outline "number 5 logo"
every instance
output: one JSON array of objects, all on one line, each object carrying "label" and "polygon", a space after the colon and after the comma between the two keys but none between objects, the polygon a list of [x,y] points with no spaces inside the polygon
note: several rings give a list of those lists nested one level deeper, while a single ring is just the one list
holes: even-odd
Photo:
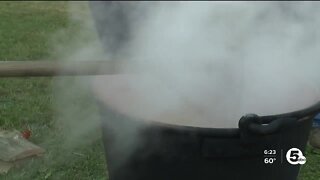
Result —
[{"label": "number 5 logo", "polygon": [[302,152],[297,148],[292,148],[286,153],[286,157],[288,162],[293,165],[301,164],[301,165],[306,163],[306,159]]}]

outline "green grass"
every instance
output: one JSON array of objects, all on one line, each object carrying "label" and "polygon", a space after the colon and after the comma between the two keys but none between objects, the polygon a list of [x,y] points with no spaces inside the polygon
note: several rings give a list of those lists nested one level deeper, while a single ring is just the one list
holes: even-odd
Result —
[{"label": "green grass", "polygon": [[48,34],[52,33],[63,27],[67,26],[66,16],[67,14],[65,3],[35,2],[1,2],[0,7],[0,19],[1,17],[0,26],[0,36],[1,40],[0,47],[0,60],[13,60],[11,59],[21,60],[38,59],[43,57],[47,57],[50,53],[49,49],[49,45],[47,42],[47,38]]},{"label": "green grass", "polygon": [[[19,179],[23,180],[30,179],[106,179],[106,164],[104,158],[103,148],[100,137],[100,132],[89,132],[82,135],[78,135],[68,128],[78,128],[76,127],[67,127],[68,124],[58,123],[64,121],[67,117],[61,113],[56,113],[64,108],[57,108],[57,101],[68,94],[56,86],[75,83],[80,79],[78,78],[48,78],[44,77],[40,78],[0,78],[0,128],[5,129],[12,129],[23,130],[29,127],[32,131],[31,141],[47,150],[43,157],[24,162],[20,167],[13,168],[7,175],[0,175],[0,179]],[[71,24],[68,20],[68,11],[66,2],[0,2],[0,60],[6,61],[11,60],[33,60],[52,59],[61,57],[62,50],[58,47],[52,46],[52,42],[65,45],[64,50],[70,44],[78,44],[82,41],[92,37],[78,31],[80,25],[75,22]],[[96,107],[89,96],[84,96],[79,93],[90,94],[85,90],[71,95],[70,95],[62,102],[61,106],[67,106],[74,105],[72,109],[75,114],[82,112],[82,114],[92,112]],[[78,141],[77,146],[67,146],[67,140],[70,136],[79,138],[72,141]],[[92,118],[90,115],[86,118]],[[58,92],[52,90],[58,90]]]},{"label": "green grass", "polygon": [[[26,162],[21,166],[13,169],[6,175],[0,175],[0,179],[19,179],[24,180],[35,179],[106,179],[106,165],[99,131],[95,132],[91,131],[80,135],[71,129],[79,128],[70,120],[79,120],[81,125],[85,119],[98,119],[95,113],[96,109],[86,86],[82,92],[77,92],[78,82],[84,79],[68,77],[69,78],[0,78],[0,128],[22,130],[29,127],[32,131],[31,141],[46,149],[46,154],[40,158],[36,158]],[[71,24],[68,20],[68,10],[65,2],[0,2],[0,60],[30,60],[55,59],[63,56],[67,56],[65,48],[72,44],[77,44],[77,47],[70,47],[70,53],[73,48],[82,47],[81,43],[94,38],[91,33],[84,33],[79,31],[80,26],[76,21]],[[307,152],[307,164],[303,166],[300,175],[300,180],[320,180],[320,155],[314,154],[308,147]],[[72,83],[76,86],[72,89],[67,91],[52,91],[59,86]],[[64,44],[61,48],[52,46],[51,44]],[[65,105],[68,112],[62,110],[65,108],[54,108]],[[78,15],[87,15],[85,9]],[[82,119],[74,119],[75,114]],[[69,123],[56,123],[65,121]],[[70,144],[71,140],[74,144]]]},{"label": "green grass", "polygon": [[319,172],[320,166],[320,155],[319,151],[315,151],[314,153],[310,147],[307,147],[306,152],[306,156],[307,160],[306,164],[302,166],[299,177],[299,180],[319,180],[320,178],[320,170]]}]

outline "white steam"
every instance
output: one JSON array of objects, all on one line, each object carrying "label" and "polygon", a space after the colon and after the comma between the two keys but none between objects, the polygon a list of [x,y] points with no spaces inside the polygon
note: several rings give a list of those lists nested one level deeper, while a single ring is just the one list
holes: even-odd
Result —
[{"label": "white steam", "polygon": [[176,3],[165,2],[156,4],[148,3],[149,13],[138,21],[131,22],[131,31],[132,37],[128,43],[124,45],[125,53],[119,55],[121,59],[132,60],[122,67],[127,70],[136,68],[141,74],[133,76],[108,76],[98,78],[99,90],[108,105],[123,113],[149,120],[198,126],[223,127],[237,126],[238,118],[247,113],[256,113],[260,115],[283,113],[305,108],[320,100],[320,63],[318,59],[320,52],[319,30],[320,26],[319,15],[319,3],[305,2],[183,2]]},{"label": "white steam", "polygon": [[[110,109],[128,116],[148,121],[158,121],[174,124],[205,127],[236,127],[241,116],[248,113],[263,115],[282,113],[305,108],[320,100],[320,30],[320,3],[316,2],[123,2],[105,2],[91,1],[92,14],[100,23],[94,24],[91,18],[80,16],[83,11],[74,1],[71,5],[71,21],[83,24],[79,31],[94,32],[95,24],[100,34],[99,40],[89,40],[81,36],[71,49],[68,45],[58,45],[64,60],[111,60],[120,72],[139,72],[136,74],[122,74],[99,76],[93,78],[94,91],[96,98],[102,100]],[[77,145],[87,133],[99,129],[101,124],[97,108],[91,106],[95,101],[89,93],[92,77],[77,78],[63,80],[57,89],[59,108],[63,117],[57,123],[65,127],[68,135],[65,144]],[[124,149],[115,149],[125,161],[140,143],[138,135],[139,128],[128,125],[122,128],[122,132],[116,132],[120,137],[114,140],[115,146]],[[113,129],[117,123],[109,117],[101,117],[106,119],[109,129]]]}]

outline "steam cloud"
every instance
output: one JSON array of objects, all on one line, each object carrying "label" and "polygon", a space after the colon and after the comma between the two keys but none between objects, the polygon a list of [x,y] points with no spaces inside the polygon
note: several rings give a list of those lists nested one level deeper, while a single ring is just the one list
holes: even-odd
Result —
[{"label": "steam cloud", "polygon": [[[319,92],[320,75],[319,70],[319,35],[318,28],[320,24],[317,10],[320,4],[315,2],[172,2],[121,2],[109,7],[109,12],[115,11],[123,14],[117,16],[113,13],[107,18],[115,18],[102,25],[107,30],[102,38],[105,45],[112,45],[115,36],[122,43],[117,49],[115,57],[120,69],[130,71],[134,69],[140,74],[134,75],[120,75],[100,77],[96,79],[96,88],[106,103],[122,113],[148,120],[160,121],[169,123],[208,127],[236,127],[240,117],[247,113],[256,113],[260,115],[283,113],[308,107],[320,99]],[[102,17],[106,16],[106,11],[95,11]],[[121,32],[126,33],[126,37],[116,34]]]},{"label": "steam cloud", "polygon": [[[158,121],[174,124],[205,127],[236,127],[241,116],[247,113],[255,113],[259,115],[267,115],[287,112],[305,108],[320,100],[320,63],[318,59],[320,51],[320,3],[316,2],[123,2],[95,2],[88,3],[93,10],[92,15],[98,21],[94,22],[91,16],[79,16],[83,9],[76,2],[72,2],[70,18],[72,22],[81,22],[81,30],[93,33],[97,30],[99,38],[90,42],[84,38],[75,43],[72,50],[65,45],[57,44],[63,60],[101,60],[112,61],[116,69],[122,72],[139,72],[135,74],[121,74],[60,80],[57,84],[56,92],[59,97],[57,101],[61,116],[58,125],[67,127],[65,144],[77,145],[88,142],[81,139],[89,132],[94,131],[101,125],[97,109],[88,105],[94,103],[93,94],[88,93],[89,89],[93,89],[94,96],[116,111],[127,115],[148,121]],[[126,152],[121,153],[124,162],[140,141],[135,135],[139,128],[123,127],[123,139],[117,139],[114,143],[120,143]],[[127,139],[125,134],[132,134],[132,139]],[[108,119],[109,126],[113,127],[113,121]],[[120,166],[123,162],[117,162]]]}]

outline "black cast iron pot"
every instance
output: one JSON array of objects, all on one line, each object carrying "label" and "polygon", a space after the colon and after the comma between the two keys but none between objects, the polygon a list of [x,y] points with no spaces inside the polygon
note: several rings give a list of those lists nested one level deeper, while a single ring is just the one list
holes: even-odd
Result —
[{"label": "black cast iron pot", "polygon": [[[320,103],[303,110],[284,114],[260,117],[253,114],[243,116],[239,122],[239,128],[204,128],[173,125],[155,122],[147,122],[118,113],[110,107],[100,102],[101,113],[103,117],[103,136],[110,180],[231,180],[296,180],[301,165],[292,165],[287,162],[286,157],[287,151],[292,148],[297,148],[304,152],[313,118],[320,109]],[[115,58],[124,45],[130,38],[129,14],[125,12],[127,7],[133,8],[133,3],[121,2],[102,1],[89,3],[99,36],[107,52],[112,52]]]},{"label": "black cast iron pot", "polygon": [[[223,128],[219,129],[211,128],[203,128],[182,126],[153,122],[148,122],[131,118],[120,114],[101,104],[101,112],[103,115],[103,134],[110,180],[211,180],[215,179],[232,180],[296,180],[301,165],[295,165],[289,164],[286,158],[287,151],[292,148],[297,148],[304,152],[312,122],[313,117],[320,111],[320,102],[311,107],[300,111],[284,114],[269,116],[259,116],[251,114],[242,117],[239,122],[239,128]],[[273,163],[266,163],[265,158],[275,158]]]}]

